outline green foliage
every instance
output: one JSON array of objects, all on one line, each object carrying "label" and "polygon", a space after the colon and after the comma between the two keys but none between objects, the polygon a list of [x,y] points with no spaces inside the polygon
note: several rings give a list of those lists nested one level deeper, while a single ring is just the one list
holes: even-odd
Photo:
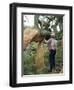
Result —
[{"label": "green foliage", "polygon": [[[40,33],[46,33],[46,35],[48,35],[48,33],[50,34],[52,30],[56,33],[56,38],[57,40],[62,39],[62,34],[63,34],[63,15],[35,15],[35,27],[37,27],[40,30]],[[57,26],[59,26],[59,29],[60,31],[57,30]],[[47,31],[45,32],[45,31]],[[47,33],[46,32],[47,32]]]},{"label": "green foliage", "polygon": [[[24,67],[24,73],[22,74],[26,75],[39,74],[48,74],[49,72],[48,73],[49,59],[49,53],[47,45],[48,44],[44,44],[44,48],[45,52],[44,58],[45,68],[42,70],[38,72],[37,70],[36,72],[35,61],[36,51],[37,47],[37,43],[34,42],[33,41],[29,47],[30,48],[25,51],[23,51],[23,58],[24,64],[23,69]],[[61,40],[58,41],[58,47],[57,45],[58,49],[57,47],[56,60],[56,65],[58,65],[62,67],[63,63],[63,50],[61,46]],[[58,68],[58,70],[59,70],[59,69]]]}]

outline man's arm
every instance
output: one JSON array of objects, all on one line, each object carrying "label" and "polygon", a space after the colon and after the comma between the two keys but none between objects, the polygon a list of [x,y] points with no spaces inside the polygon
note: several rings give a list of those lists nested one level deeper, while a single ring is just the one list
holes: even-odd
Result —
[{"label": "man's arm", "polygon": [[44,43],[46,43],[46,44],[50,42],[50,38],[49,40],[45,40],[44,38]]}]

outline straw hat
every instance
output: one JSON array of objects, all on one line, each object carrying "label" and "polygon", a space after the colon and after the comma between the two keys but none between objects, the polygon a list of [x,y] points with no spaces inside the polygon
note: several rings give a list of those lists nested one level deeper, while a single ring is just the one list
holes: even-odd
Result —
[{"label": "straw hat", "polygon": [[55,33],[53,31],[51,34],[51,37],[55,37]]}]

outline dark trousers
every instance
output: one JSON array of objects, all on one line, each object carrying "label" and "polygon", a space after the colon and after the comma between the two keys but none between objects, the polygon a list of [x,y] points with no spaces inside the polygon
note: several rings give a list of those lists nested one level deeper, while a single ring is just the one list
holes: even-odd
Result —
[{"label": "dark trousers", "polygon": [[56,50],[51,49],[50,51],[49,58],[50,70],[51,72],[53,68],[54,70],[55,68],[55,58]]}]

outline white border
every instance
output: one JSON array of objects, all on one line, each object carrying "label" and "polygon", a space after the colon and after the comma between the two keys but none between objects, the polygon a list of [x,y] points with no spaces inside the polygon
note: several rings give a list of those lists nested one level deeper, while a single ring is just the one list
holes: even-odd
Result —
[{"label": "white border", "polygon": [[[46,9],[34,8],[18,7],[17,10],[17,83],[24,83],[39,82],[44,82],[51,81],[49,82],[54,81],[62,81],[69,80],[69,11],[67,10],[62,10],[50,9]],[[28,12],[31,13],[43,13],[47,14],[45,13],[52,14],[64,14],[65,15],[63,21],[63,44],[64,42],[63,47],[63,58],[64,64],[63,62],[64,66],[63,64],[64,69],[63,67],[64,71],[64,73],[62,74],[55,74],[49,75],[51,74],[41,75],[27,75],[22,77],[21,74],[21,69],[22,71],[21,67],[22,63],[21,62],[21,53],[22,53],[21,48],[21,44],[22,38],[21,37],[22,33],[21,35],[22,31],[21,33],[22,21],[21,23],[22,19],[21,21],[21,15],[22,11],[24,14],[25,12],[28,13]]]}]

